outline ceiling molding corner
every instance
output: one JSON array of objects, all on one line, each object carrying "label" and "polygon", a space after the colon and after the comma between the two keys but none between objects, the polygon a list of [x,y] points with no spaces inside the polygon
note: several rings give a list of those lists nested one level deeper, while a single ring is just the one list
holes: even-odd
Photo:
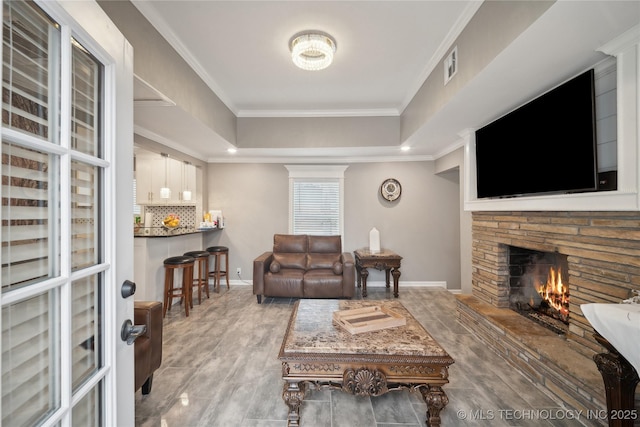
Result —
[{"label": "ceiling molding corner", "polygon": [[152,2],[141,0],[131,0],[131,2],[140,12],[174,49],[178,54],[194,71],[220,100],[229,108],[233,114],[237,116],[237,109],[220,85],[207,73],[205,69],[186,46],[182,42],[178,36],[170,29],[170,27],[166,22],[155,10],[151,5]]},{"label": "ceiling molding corner", "polygon": [[427,79],[434,71],[451,46],[462,32],[485,0],[480,1],[474,1],[470,2],[458,18],[435,52],[425,66],[421,73],[408,92],[399,109],[401,114],[406,108],[416,95]]}]

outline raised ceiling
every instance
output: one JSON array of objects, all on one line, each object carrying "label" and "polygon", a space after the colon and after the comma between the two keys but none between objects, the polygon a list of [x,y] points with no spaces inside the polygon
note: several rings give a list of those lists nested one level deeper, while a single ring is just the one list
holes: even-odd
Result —
[{"label": "raised ceiling", "polygon": [[[134,4],[237,117],[303,117],[400,116],[431,72],[443,73],[437,65],[481,4],[476,1],[150,1],[133,0]],[[595,49],[639,22],[639,2],[586,1],[562,1],[553,6],[475,79],[465,87],[408,141],[393,141],[386,147],[348,147],[331,149],[285,150],[275,146],[268,150],[239,149],[234,158],[266,158],[271,153],[279,158],[291,156],[301,158],[418,156],[434,158],[455,147],[459,132],[485,124],[510,108],[576,74],[604,56]],[[136,103],[136,129],[142,134],[153,135],[163,143],[205,160],[218,160],[233,143],[223,140],[182,111],[172,112],[171,107],[160,114],[159,107]],[[330,33],[338,41],[334,63],[327,70],[306,73],[295,67],[290,59],[288,44],[291,35],[310,28]],[[399,147],[402,142],[413,147],[410,152],[400,154]],[[136,84],[136,98],[141,99],[144,85]],[[459,59],[460,68],[464,67],[464,58]]]}]

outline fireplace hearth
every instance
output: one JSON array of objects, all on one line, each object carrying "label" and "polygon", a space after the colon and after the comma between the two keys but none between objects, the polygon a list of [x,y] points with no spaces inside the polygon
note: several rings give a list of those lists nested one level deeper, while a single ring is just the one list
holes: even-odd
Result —
[{"label": "fireplace hearth", "polygon": [[[640,279],[640,211],[624,212],[497,211],[493,212],[475,211],[473,215],[472,278],[472,295],[461,295],[458,304],[460,321],[504,357],[507,362],[568,406],[586,410],[606,410],[605,395],[602,378],[593,361],[594,354],[602,353],[605,349],[594,339],[594,330],[581,311],[581,304],[594,303],[618,303],[630,297],[633,290],[639,289]],[[567,271],[561,269],[564,285],[570,288],[569,325],[565,334],[561,336],[510,309],[510,280],[509,245],[566,255]],[[640,410],[640,393],[636,392],[636,409]]]},{"label": "fireplace hearth", "polygon": [[569,319],[569,297],[567,257],[557,252],[543,252],[509,245],[509,259],[508,263],[509,271],[509,304],[510,308],[522,315],[539,323],[558,334],[564,334],[568,331]]}]

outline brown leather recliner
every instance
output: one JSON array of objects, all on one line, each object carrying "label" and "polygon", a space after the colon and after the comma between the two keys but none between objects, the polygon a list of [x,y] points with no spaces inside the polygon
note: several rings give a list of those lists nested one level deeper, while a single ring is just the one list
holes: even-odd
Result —
[{"label": "brown leather recliner", "polygon": [[348,252],[342,252],[341,236],[320,236],[275,234],[273,251],[264,253],[254,260],[253,271],[253,292],[257,297],[257,301],[261,304],[262,296],[281,297],[314,298],[352,298],[355,292],[355,267],[353,255]]},{"label": "brown leather recliner", "polygon": [[135,391],[142,387],[142,394],[149,394],[151,390],[154,371],[160,367],[162,359],[162,332],[163,328],[162,303],[155,301],[134,301],[134,324],[147,326],[145,333],[138,337],[134,342],[135,364]]}]

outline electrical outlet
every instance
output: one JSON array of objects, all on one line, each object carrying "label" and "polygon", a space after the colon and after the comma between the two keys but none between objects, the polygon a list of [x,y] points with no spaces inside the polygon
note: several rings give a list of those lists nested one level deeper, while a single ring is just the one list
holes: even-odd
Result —
[{"label": "electrical outlet", "polygon": [[236,272],[239,277],[241,274],[241,268],[239,267],[237,267]]}]

